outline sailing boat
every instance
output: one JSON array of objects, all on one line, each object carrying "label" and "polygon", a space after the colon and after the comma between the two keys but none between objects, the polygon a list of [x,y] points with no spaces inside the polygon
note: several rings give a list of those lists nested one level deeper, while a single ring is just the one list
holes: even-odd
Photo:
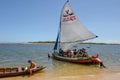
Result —
[{"label": "sailing boat", "polygon": [[[67,1],[64,6],[62,10],[61,16],[60,19],[60,24],[58,33],[56,41],[54,47],[54,53],[53,51],[52,56],[53,58],[61,61],[65,61],[75,63],[99,63],[102,61],[98,58],[98,54],[97,56],[90,56],[86,55],[86,56],[84,55],[83,57],[83,55],[85,52],[85,48],[84,51],[84,53],[82,53],[81,52],[82,56],[81,56],[78,54],[77,53],[75,48],[74,52],[71,50],[70,49],[71,47],[77,45],[75,44],[79,44],[79,43],[87,40],[96,38],[97,36],[93,33],[91,32],[82,25],[75,15],[70,5],[69,0],[67,0]],[[76,54],[73,53],[76,52]],[[78,51],[80,52],[80,50]]]}]

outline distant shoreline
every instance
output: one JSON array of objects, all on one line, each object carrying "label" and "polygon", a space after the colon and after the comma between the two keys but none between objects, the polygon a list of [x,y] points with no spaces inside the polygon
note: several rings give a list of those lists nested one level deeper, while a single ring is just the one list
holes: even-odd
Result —
[{"label": "distant shoreline", "polygon": [[[120,43],[103,43],[91,42],[84,42],[79,44],[93,44],[106,45],[120,45]],[[54,41],[40,41],[38,42],[27,42],[30,43],[36,43],[40,44],[41,43],[48,43],[46,44],[50,43],[48,44],[54,44],[56,42]]]},{"label": "distant shoreline", "polygon": [[[0,42],[0,44],[54,44],[56,42],[54,41],[38,41],[34,42]],[[95,44],[98,45],[96,44],[103,45],[120,45],[120,43],[103,43],[91,42],[85,42],[83,43],[79,43],[82,44]]]}]

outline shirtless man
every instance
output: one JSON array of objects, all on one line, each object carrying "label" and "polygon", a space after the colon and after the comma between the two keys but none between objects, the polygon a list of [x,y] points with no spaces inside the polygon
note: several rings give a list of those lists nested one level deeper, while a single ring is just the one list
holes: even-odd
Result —
[{"label": "shirtless man", "polygon": [[28,72],[30,73],[31,76],[34,69],[36,69],[36,63],[30,60],[28,60],[28,62],[30,65],[29,70],[28,68]]}]

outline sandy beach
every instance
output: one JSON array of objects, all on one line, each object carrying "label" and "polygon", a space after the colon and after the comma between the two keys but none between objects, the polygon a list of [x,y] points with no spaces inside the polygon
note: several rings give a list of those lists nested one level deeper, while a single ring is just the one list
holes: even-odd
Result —
[{"label": "sandy beach", "polygon": [[120,78],[120,73],[116,73],[115,75],[115,73],[111,73],[105,74],[106,73],[100,74],[92,75],[94,74],[86,75],[79,75],[81,74],[75,75],[70,76],[72,75],[64,75],[66,76],[62,75],[57,76],[55,75],[46,75],[42,73],[37,73],[39,74],[36,74],[32,76],[21,76],[17,77],[5,78],[1,78],[0,80],[119,80]]}]

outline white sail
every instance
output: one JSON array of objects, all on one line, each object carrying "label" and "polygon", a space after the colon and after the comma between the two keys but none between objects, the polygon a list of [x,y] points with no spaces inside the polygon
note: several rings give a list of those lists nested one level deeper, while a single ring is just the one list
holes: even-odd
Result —
[{"label": "white sail", "polygon": [[69,48],[78,42],[87,40],[92,39],[96,37],[96,35],[86,29],[80,22],[75,15],[70,5],[69,1],[67,1],[64,6],[61,14],[61,18],[60,29],[60,40],[61,44],[60,45],[63,50],[64,48],[64,50]]}]

